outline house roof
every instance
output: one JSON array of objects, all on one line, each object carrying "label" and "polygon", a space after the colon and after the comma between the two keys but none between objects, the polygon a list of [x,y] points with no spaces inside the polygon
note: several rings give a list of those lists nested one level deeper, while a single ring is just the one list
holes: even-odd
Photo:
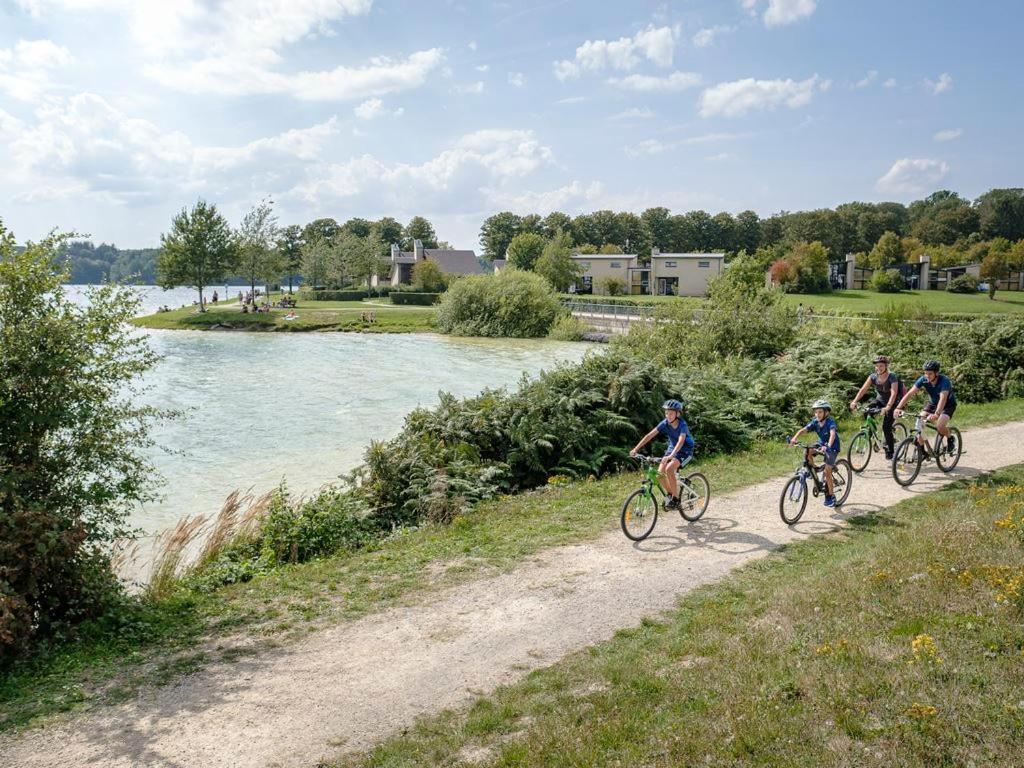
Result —
[{"label": "house roof", "polygon": [[458,250],[424,249],[425,258],[437,263],[443,273],[460,275],[475,274],[485,274],[485,270],[480,264],[473,250]]},{"label": "house roof", "polygon": [[585,259],[583,260],[606,259],[628,260],[637,258],[637,254],[627,254],[623,253],[617,254],[580,254],[572,254],[572,258]]},{"label": "house roof", "polygon": [[724,259],[724,253],[660,253],[658,254],[652,254],[652,258],[693,259]]}]

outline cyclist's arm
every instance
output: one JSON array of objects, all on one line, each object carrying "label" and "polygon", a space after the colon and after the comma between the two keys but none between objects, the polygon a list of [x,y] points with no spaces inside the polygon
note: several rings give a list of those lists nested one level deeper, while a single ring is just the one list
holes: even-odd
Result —
[{"label": "cyclist's arm", "polygon": [[869,375],[850,404],[850,409],[853,410],[854,406],[862,399],[870,387],[871,385],[871,379]]},{"label": "cyclist's arm", "polygon": [[900,415],[900,413],[903,409],[905,404],[920,390],[915,384],[907,392],[896,407],[896,415]]},{"label": "cyclist's arm", "polygon": [[942,414],[948,399],[949,392],[943,389],[940,393],[938,402],[934,410],[933,418],[937,419]]},{"label": "cyclist's arm", "polygon": [[807,428],[803,426],[798,432],[794,434],[790,441],[791,444],[796,444],[798,440],[801,436],[807,432]]},{"label": "cyclist's arm", "polygon": [[830,450],[836,441],[837,437],[837,431],[834,427],[830,431],[828,442],[826,447]]},{"label": "cyclist's arm", "polygon": [[683,447],[685,445],[687,437],[689,436],[687,432],[683,431],[681,435],[673,449],[672,454],[673,455],[677,454]]},{"label": "cyclist's arm", "polygon": [[886,410],[892,410],[898,394],[899,388],[895,384],[891,387],[891,391],[889,399],[886,405]]},{"label": "cyclist's arm", "polygon": [[659,433],[659,429],[654,428],[642,438],[632,450],[630,455],[634,455],[639,452],[641,448],[656,437]]}]

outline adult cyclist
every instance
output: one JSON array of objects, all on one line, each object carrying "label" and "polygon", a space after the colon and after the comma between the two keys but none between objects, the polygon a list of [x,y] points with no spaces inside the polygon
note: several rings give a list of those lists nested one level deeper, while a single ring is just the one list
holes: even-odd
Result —
[{"label": "adult cyclist", "polygon": [[906,392],[906,387],[896,374],[889,371],[890,357],[879,354],[873,361],[875,370],[865,381],[849,405],[851,411],[856,410],[859,402],[872,386],[875,391],[875,398],[868,407],[880,409],[883,414],[882,427],[885,445],[885,459],[892,460],[894,445],[894,407]]},{"label": "adult cyclist", "polygon": [[659,464],[659,476],[661,484],[670,497],[669,501],[665,504],[666,509],[678,509],[680,504],[678,484],[676,474],[681,464],[693,454],[695,442],[686,423],[681,417],[682,403],[675,399],[668,399],[663,404],[665,418],[640,440],[630,453],[630,457],[635,457],[644,446],[659,435],[664,435],[667,440],[666,452]]},{"label": "adult cyclist", "polygon": [[952,383],[948,377],[940,373],[940,363],[935,360],[928,360],[922,367],[923,373],[901,399],[896,407],[895,415],[900,418],[904,412],[902,407],[922,389],[929,395],[930,401],[924,408],[922,413],[926,416],[926,420],[935,422],[936,428],[940,435],[946,437],[948,453],[956,453],[955,439],[950,433],[947,426],[957,407],[956,397]]}]

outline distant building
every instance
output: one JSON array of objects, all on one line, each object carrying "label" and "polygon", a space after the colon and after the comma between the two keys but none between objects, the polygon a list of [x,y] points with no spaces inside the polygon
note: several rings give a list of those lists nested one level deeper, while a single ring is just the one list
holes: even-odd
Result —
[{"label": "distant building", "polygon": [[617,278],[623,282],[625,292],[634,295],[659,295],[702,296],[706,294],[709,281],[724,270],[724,253],[661,253],[654,248],[648,265],[641,264],[637,254],[574,254],[571,258],[583,267],[584,273],[575,287],[577,293],[606,293],[606,282],[608,278]]},{"label": "distant building", "polygon": [[412,282],[412,271],[414,264],[420,261],[434,261],[444,274],[454,276],[484,274],[488,272],[479,262],[473,250],[436,249],[424,248],[420,240],[415,240],[413,252],[402,252],[397,244],[391,245],[391,264],[390,285],[394,287]]}]

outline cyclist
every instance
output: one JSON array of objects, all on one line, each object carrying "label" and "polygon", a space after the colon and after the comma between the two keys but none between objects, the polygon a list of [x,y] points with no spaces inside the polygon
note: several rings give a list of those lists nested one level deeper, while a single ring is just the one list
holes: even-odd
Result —
[{"label": "cyclist", "polygon": [[950,433],[947,426],[957,407],[957,402],[952,383],[948,377],[940,373],[940,363],[935,360],[928,360],[922,367],[923,373],[905,394],[896,407],[895,415],[900,418],[903,414],[903,406],[922,389],[929,395],[930,401],[923,409],[927,421],[934,421],[938,432],[947,438],[947,451],[954,454],[956,450],[955,439]]},{"label": "cyclist", "polygon": [[873,360],[875,371],[865,381],[849,405],[851,411],[856,410],[858,403],[872,386],[875,391],[875,398],[868,407],[881,409],[883,413],[882,427],[885,444],[885,456],[888,461],[892,459],[894,447],[894,436],[893,432],[894,418],[893,410],[895,405],[906,392],[905,384],[889,370],[890,358],[884,355],[879,355]]},{"label": "cyclist", "polygon": [[830,402],[824,399],[818,399],[812,406],[814,417],[807,425],[799,430],[790,440],[790,444],[795,445],[801,435],[813,431],[818,437],[819,442],[818,447],[822,449],[825,460],[824,473],[826,488],[826,494],[824,502],[825,507],[835,507],[835,499],[832,470],[836,463],[840,448],[840,439],[837,425],[831,414],[832,408]]},{"label": "cyclist", "polygon": [[666,505],[666,509],[678,509],[680,504],[676,472],[684,461],[693,455],[695,442],[685,421],[681,418],[682,403],[674,398],[664,401],[663,406],[665,418],[657,426],[644,436],[630,452],[630,457],[635,457],[644,446],[660,434],[667,438],[666,452],[659,464],[659,479],[664,490],[669,494],[670,498]]}]

